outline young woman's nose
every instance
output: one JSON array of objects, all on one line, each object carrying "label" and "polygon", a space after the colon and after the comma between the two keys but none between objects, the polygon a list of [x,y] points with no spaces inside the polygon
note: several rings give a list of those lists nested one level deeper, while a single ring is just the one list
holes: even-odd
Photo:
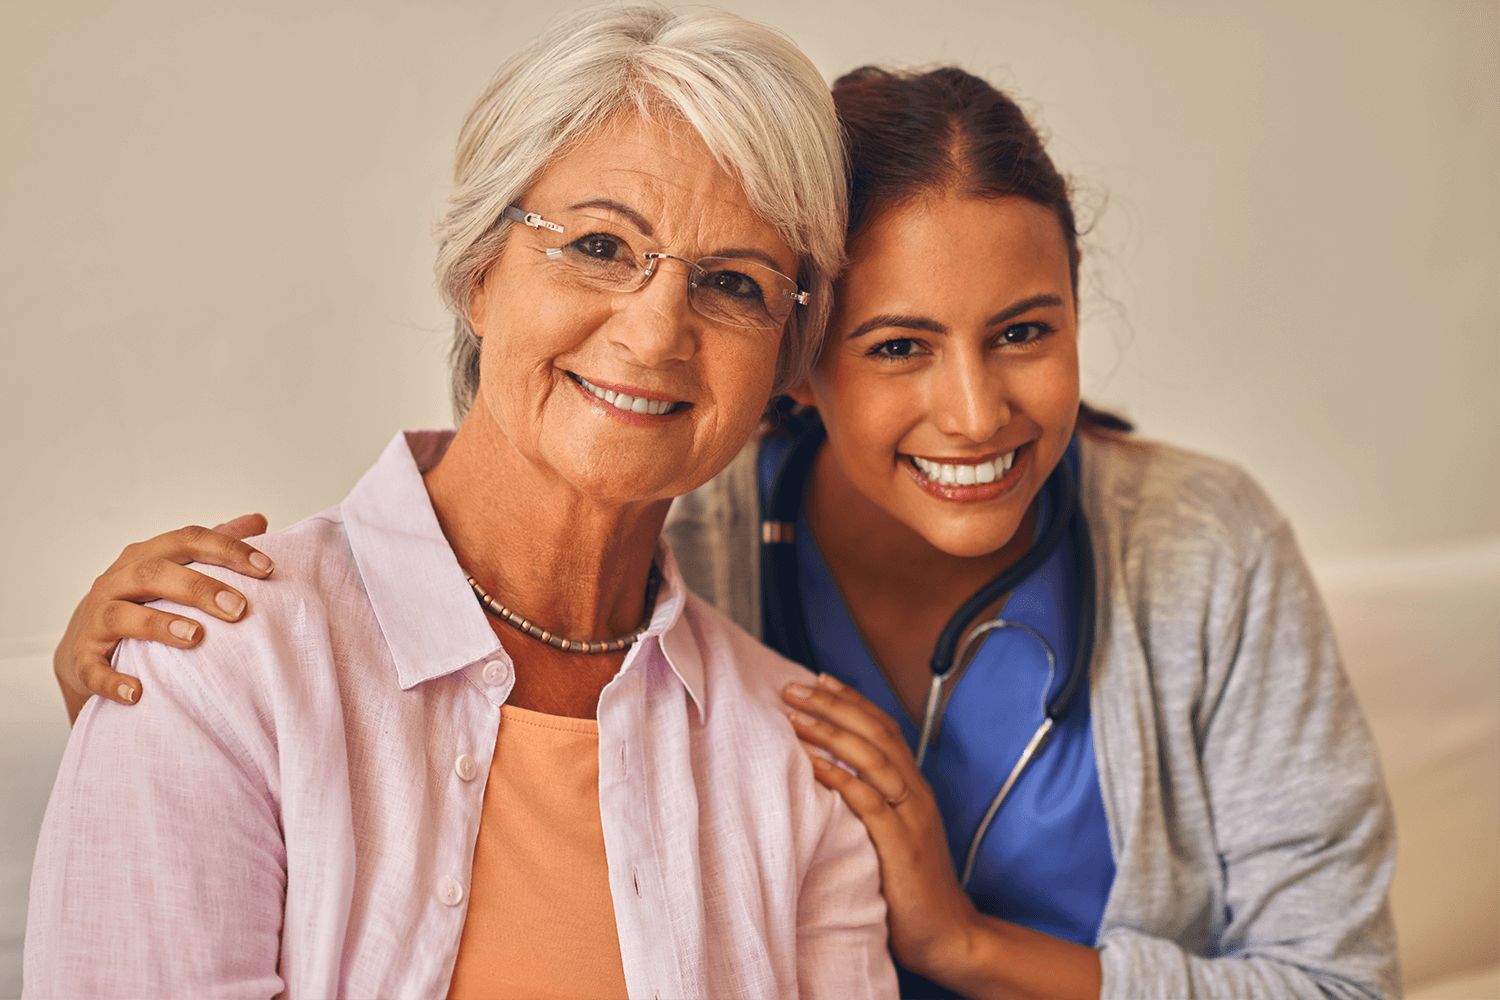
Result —
[{"label": "young woman's nose", "polygon": [[687,361],[697,349],[696,314],[688,303],[685,267],[665,260],[644,287],[632,293],[621,295],[617,308],[606,329],[610,342],[629,353],[641,364],[654,367],[675,361]]},{"label": "young woman's nose", "polygon": [[1007,391],[1002,372],[984,357],[959,354],[947,357],[936,369],[930,388],[931,396],[929,403],[934,423],[942,433],[976,442],[988,441],[1011,421],[1011,411],[1007,398]]}]

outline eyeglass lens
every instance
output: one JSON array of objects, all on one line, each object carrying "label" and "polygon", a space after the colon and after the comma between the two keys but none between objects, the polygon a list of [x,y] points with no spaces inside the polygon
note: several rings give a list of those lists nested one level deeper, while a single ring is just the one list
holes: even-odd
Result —
[{"label": "eyeglass lens", "polygon": [[[549,213],[546,218],[563,226],[563,234],[544,234],[563,245],[546,249],[547,256],[565,269],[567,274],[581,285],[611,292],[633,292],[643,287],[659,265],[661,250],[656,241],[614,221],[587,213]],[[778,272],[753,261],[726,257],[704,257],[695,262],[688,287],[689,304],[702,316],[727,325],[754,328],[775,328],[783,324],[793,308],[798,290],[796,283]]]}]

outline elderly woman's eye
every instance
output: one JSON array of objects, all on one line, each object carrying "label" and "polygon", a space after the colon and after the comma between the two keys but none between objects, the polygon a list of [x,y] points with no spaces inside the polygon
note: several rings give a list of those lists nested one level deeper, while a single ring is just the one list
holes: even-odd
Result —
[{"label": "elderly woman's eye", "polygon": [[574,241],[571,245],[575,250],[589,258],[602,261],[614,261],[628,256],[628,250],[618,238],[605,234],[591,234]]},{"label": "elderly woman's eye", "polygon": [[746,274],[728,270],[711,272],[699,283],[701,287],[738,299],[755,300],[763,298],[760,285]]}]

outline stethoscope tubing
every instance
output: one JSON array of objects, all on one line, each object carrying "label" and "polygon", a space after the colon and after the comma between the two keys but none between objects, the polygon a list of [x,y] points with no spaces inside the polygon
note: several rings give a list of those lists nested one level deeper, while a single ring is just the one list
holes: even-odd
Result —
[{"label": "stethoscope tubing", "polygon": [[1020,629],[1033,637],[1042,647],[1047,657],[1049,667],[1047,681],[1042,689],[1041,706],[1043,720],[1016,761],[999,791],[992,800],[971,839],[959,880],[961,887],[967,888],[978,856],[980,845],[998,811],[1028,764],[1041,752],[1055,725],[1054,715],[1049,712],[1047,697],[1056,673],[1056,656],[1051,646],[1038,630],[1025,623],[996,618],[981,624],[970,632],[958,659],[946,673],[933,675],[924,711],[923,724],[916,754],[916,767],[921,770],[931,739],[935,736],[944,703],[942,693],[951,679],[956,684],[973,659],[973,654],[989,633],[1008,628]]}]

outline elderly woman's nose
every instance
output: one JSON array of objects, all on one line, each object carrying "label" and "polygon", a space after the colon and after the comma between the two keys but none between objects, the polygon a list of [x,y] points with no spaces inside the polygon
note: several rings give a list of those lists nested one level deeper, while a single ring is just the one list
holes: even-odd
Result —
[{"label": "elderly woman's nose", "polygon": [[661,268],[643,288],[622,298],[621,305],[606,328],[610,342],[627,351],[642,364],[653,366],[691,359],[697,348],[694,315],[688,302],[685,275]]},{"label": "elderly woman's nose", "polygon": [[1004,377],[998,369],[980,357],[948,357],[935,370],[929,386],[929,403],[932,420],[943,433],[978,442],[987,441],[1011,421],[1011,413]]}]

